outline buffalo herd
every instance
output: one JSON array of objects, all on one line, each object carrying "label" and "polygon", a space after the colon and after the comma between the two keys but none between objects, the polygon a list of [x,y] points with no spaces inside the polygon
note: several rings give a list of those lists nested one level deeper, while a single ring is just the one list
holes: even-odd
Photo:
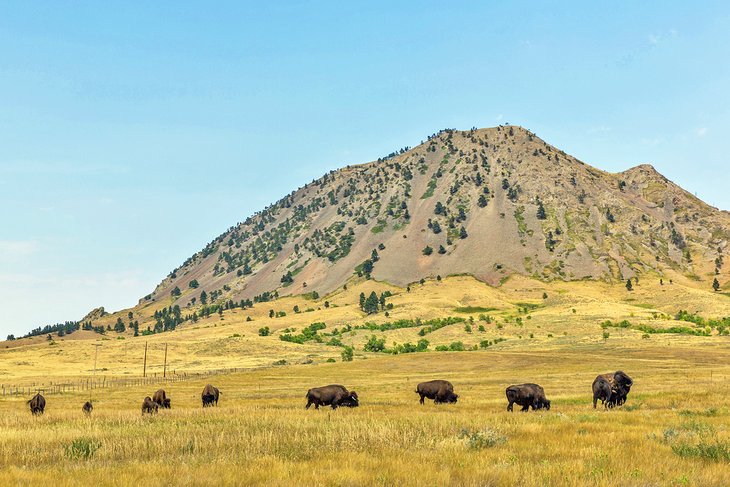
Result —
[{"label": "buffalo herd", "polygon": [[[598,375],[592,385],[594,409],[599,399],[606,409],[624,404],[634,381],[623,371]],[[317,410],[321,406],[329,406],[333,409],[340,407],[354,408],[359,406],[358,394],[341,385],[329,385],[310,389],[306,393],[307,404],[304,408],[309,409],[312,404]],[[547,399],[544,389],[540,385],[532,383],[508,386],[505,392],[508,403],[506,411],[513,411],[513,404],[521,406],[523,412],[541,409],[550,410],[551,401]],[[457,402],[459,395],[455,393],[451,382],[444,380],[434,380],[418,384],[415,392],[420,396],[419,402],[423,405],[426,397],[436,404],[452,404]],[[164,389],[159,389],[151,396],[145,396],[142,405],[142,414],[156,414],[160,408],[171,409],[171,401]],[[202,406],[207,407],[217,406],[221,392],[217,387],[207,383],[201,394]],[[27,402],[33,415],[44,414],[46,399],[38,393]],[[93,410],[92,401],[86,401],[81,410],[89,416]]]}]

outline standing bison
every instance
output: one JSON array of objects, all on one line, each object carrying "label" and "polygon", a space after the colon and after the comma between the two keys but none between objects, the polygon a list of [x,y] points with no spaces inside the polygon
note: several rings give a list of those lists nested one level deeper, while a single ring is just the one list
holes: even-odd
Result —
[{"label": "standing bison", "polygon": [[209,384],[207,384],[204,388],[201,395],[202,403],[203,407],[217,406],[218,401],[220,393],[219,389]]},{"label": "standing bison", "polygon": [[88,416],[92,413],[93,409],[93,405],[91,401],[86,401],[88,402],[85,402],[82,408],[82,411]]},{"label": "standing bison", "polygon": [[443,380],[433,380],[431,381],[419,383],[415,392],[420,395],[420,404],[424,404],[424,398],[433,399],[435,404],[444,403],[457,403],[458,395],[454,393],[453,385],[449,381]]},{"label": "standing bison", "polygon": [[153,401],[158,404],[158,406],[163,408],[170,409],[171,407],[171,403],[170,398],[167,397],[164,389],[158,389],[154,394],[152,398]]},{"label": "standing bison", "polygon": [[46,404],[46,401],[44,397],[39,393],[38,393],[26,403],[29,405],[30,410],[33,415],[43,415]]},{"label": "standing bison", "polygon": [[551,406],[551,402],[546,397],[543,388],[537,384],[530,383],[526,384],[516,385],[509,386],[506,390],[506,395],[508,402],[507,411],[513,411],[513,404],[515,403],[522,407],[521,411],[526,412],[531,407],[535,410],[543,408],[549,410]]},{"label": "standing bison", "polygon": [[149,414],[157,414],[159,405],[151,399],[148,395],[144,399],[142,406],[142,414],[148,413]]},{"label": "standing bison", "polygon": [[607,373],[597,376],[592,385],[593,395],[593,407],[596,408],[597,402],[600,399],[605,408],[608,408],[625,403],[629,392],[633,384],[633,380],[628,375],[622,371],[617,371],[613,373]]},{"label": "standing bison", "polygon": [[318,410],[320,406],[330,405],[333,410],[340,406],[349,407],[359,407],[358,394],[354,391],[348,391],[343,385],[330,385],[326,386],[309,389],[306,395],[307,401],[306,408],[307,410],[313,403]]}]

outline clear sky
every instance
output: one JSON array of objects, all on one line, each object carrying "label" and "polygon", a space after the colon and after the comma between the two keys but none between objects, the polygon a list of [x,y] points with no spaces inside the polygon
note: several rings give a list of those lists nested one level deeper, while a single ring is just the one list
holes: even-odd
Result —
[{"label": "clear sky", "polygon": [[446,127],[464,129],[510,123],[526,126],[550,143],[603,170],[618,171],[645,162],[716,207],[730,210],[730,159],[725,137],[730,134],[730,5],[726,2],[491,2],[229,2],[69,2],[20,0],[0,2],[0,335],[21,334],[36,326],[80,318],[91,308],[103,305],[110,311],[133,305],[171,270],[228,227],[325,172],[352,163],[370,161]]}]

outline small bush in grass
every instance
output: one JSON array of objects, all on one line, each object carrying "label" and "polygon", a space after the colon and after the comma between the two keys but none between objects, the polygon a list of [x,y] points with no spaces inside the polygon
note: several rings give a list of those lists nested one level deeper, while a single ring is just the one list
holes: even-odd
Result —
[{"label": "small bush in grass", "polygon": [[700,442],[695,445],[687,444],[682,444],[672,445],[672,451],[677,455],[683,458],[700,458],[717,462],[730,462],[730,445],[716,442],[712,443]]},{"label": "small bush in grass", "polygon": [[476,450],[495,447],[503,444],[507,442],[507,437],[497,431],[490,428],[486,428],[476,431],[462,430],[459,436],[460,439],[463,439],[466,445],[469,449]]},{"label": "small bush in grass", "polygon": [[263,327],[258,330],[258,334],[261,336],[269,336],[270,334],[270,330],[268,326],[264,327]]},{"label": "small bush in grass", "polygon": [[335,359],[330,357],[325,361],[328,363],[333,363],[337,361]]},{"label": "small bush in grass", "polygon": [[64,447],[66,456],[71,459],[75,459],[86,460],[90,459],[101,446],[101,442],[93,439],[83,437],[85,438],[78,438],[72,441],[71,444]]},{"label": "small bush in grass", "polygon": [[352,347],[348,346],[347,345],[341,353],[342,361],[344,362],[348,362],[353,361],[353,359],[354,351]]}]

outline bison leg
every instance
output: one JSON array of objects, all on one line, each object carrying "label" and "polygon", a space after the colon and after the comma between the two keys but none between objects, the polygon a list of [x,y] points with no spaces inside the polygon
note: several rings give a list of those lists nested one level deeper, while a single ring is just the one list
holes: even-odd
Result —
[{"label": "bison leg", "polygon": [[309,409],[312,403],[312,402],[309,398],[305,407],[305,409]]},{"label": "bison leg", "polygon": [[526,405],[521,408],[521,412],[525,412],[530,410],[529,409],[530,405],[528,404]]},{"label": "bison leg", "polygon": [[421,394],[419,394],[420,396],[420,401],[419,401],[422,406],[424,403],[424,398],[425,396]]},{"label": "bison leg", "polygon": [[513,401],[510,401],[508,402],[507,411],[512,412],[513,410]]}]

